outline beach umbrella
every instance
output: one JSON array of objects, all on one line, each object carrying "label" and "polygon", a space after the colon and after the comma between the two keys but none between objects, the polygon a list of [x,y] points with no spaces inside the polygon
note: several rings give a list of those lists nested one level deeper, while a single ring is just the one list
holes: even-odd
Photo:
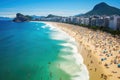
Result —
[{"label": "beach umbrella", "polygon": [[118,68],[120,68],[120,64],[118,64]]}]

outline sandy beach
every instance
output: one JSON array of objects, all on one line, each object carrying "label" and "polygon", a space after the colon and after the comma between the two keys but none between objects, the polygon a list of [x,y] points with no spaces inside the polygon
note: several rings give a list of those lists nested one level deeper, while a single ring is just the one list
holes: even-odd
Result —
[{"label": "sandy beach", "polygon": [[79,52],[82,56],[84,60],[84,64],[86,65],[89,72],[90,78],[90,80],[120,80],[120,65],[119,67],[120,63],[120,41],[119,37],[115,37],[110,34],[104,32],[98,31],[94,31],[83,27],[67,24],[63,23],[51,22],[44,22],[46,23],[59,28],[67,33],[74,38],[75,38],[76,42],[80,45],[78,46]]}]

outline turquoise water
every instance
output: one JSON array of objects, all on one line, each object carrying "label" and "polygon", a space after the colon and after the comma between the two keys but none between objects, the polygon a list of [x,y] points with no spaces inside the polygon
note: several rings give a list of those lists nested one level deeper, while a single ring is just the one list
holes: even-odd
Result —
[{"label": "turquoise water", "polygon": [[75,41],[71,38],[65,33],[55,28],[44,23],[38,22],[30,22],[20,23],[16,23],[9,21],[0,21],[0,80],[88,80],[89,78],[87,70],[83,63],[82,57],[79,55],[78,54]]}]

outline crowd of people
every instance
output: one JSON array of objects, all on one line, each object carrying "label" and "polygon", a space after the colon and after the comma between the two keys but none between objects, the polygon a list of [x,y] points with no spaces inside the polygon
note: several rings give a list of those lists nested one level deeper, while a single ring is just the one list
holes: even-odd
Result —
[{"label": "crowd of people", "polygon": [[[71,35],[73,35],[73,37],[75,37],[78,42],[83,45],[88,49],[92,51],[91,52],[89,52],[93,54],[89,54],[89,58],[91,55],[95,55],[99,60],[98,59],[98,64],[104,67],[105,69],[109,74],[105,74],[103,73],[101,74],[101,78],[103,78],[105,80],[109,80],[108,78],[112,77],[111,80],[115,78],[116,76],[118,80],[119,78],[120,80],[120,74],[119,76],[120,72],[120,36],[111,35],[111,34],[97,30],[98,31],[91,30],[87,28],[81,27],[77,26],[79,27],[77,27],[73,25],[70,28],[69,26],[70,30],[67,30],[67,28],[61,27],[63,30]],[[88,65],[92,65],[94,62],[95,61],[90,61],[90,64]],[[97,68],[94,69],[90,68],[90,70],[98,71],[97,70]],[[67,26],[68,24],[64,24],[65,27],[65,25]],[[112,76],[109,76],[110,75]]]}]

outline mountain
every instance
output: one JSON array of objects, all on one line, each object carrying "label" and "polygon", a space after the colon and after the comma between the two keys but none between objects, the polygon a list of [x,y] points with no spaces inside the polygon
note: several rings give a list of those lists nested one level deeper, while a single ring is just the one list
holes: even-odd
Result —
[{"label": "mountain", "polygon": [[22,13],[17,13],[16,16],[17,17],[12,20],[15,22],[23,22],[32,20],[32,17],[31,16],[20,14]]},{"label": "mountain", "polygon": [[12,18],[6,17],[0,17],[0,20],[12,20]]},{"label": "mountain", "polygon": [[54,14],[50,14],[45,18],[51,18],[56,17],[60,17],[62,16],[52,15]]},{"label": "mountain", "polygon": [[120,15],[120,9],[119,9],[115,7],[110,6],[107,4],[103,2],[101,3],[100,3],[96,5],[95,6],[93,9],[85,14],[83,14],[87,16],[88,14],[88,16],[91,15]]},{"label": "mountain", "polygon": [[85,14],[76,14],[78,15],[73,15],[76,17],[83,16]]},{"label": "mountain", "polygon": [[31,16],[33,20],[43,18],[46,16],[41,16],[33,15]]}]

